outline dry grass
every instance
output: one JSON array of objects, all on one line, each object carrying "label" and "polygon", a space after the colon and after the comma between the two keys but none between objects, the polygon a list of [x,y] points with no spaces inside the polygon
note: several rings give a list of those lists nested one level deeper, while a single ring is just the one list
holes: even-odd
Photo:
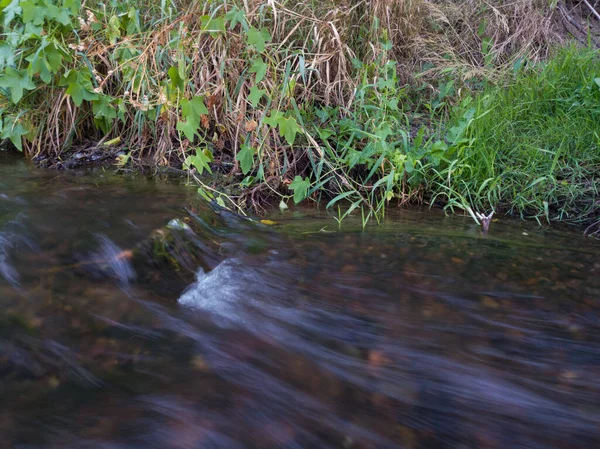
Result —
[{"label": "dry grass", "polygon": [[[441,71],[452,67],[464,78],[490,74],[499,67],[524,56],[535,59],[546,57],[549,46],[559,38],[552,28],[552,13],[544,0],[487,2],[482,0],[454,1],[401,0],[327,1],[309,2],[246,0],[242,4],[249,23],[257,28],[268,27],[273,39],[268,46],[269,69],[263,85],[280,108],[289,107],[278,91],[288,65],[294,74],[303,57],[307,75],[305,80],[297,79],[293,97],[298,104],[311,103],[350,107],[358,80],[352,65],[353,57],[367,62],[376,58],[379,47],[376,42],[386,37],[394,44],[390,55],[399,63],[401,81],[410,82],[416,73],[429,66],[428,75],[433,78]],[[157,164],[172,162],[174,145],[185,152],[185,144],[179,141],[175,127],[178,117],[177,109],[164,101],[163,85],[168,80],[167,69],[185,58],[190,67],[186,95],[205,94],[211,99],[209,130],[219,131],[215,146],[236,151],[245,126],[253,120],[259,122],[261,111],[250,111],[247,100],[250,84],[247,74],[247,57],[243,33],[239,27],[215,38],[202,31],[200,17],[209,14],[223,15],[230,7],[225,3],[194,2],[175,16],[152,22],[155,18],[147,17],[146,32],[125,37],[110,45],[99,33],[81,32],[81,40],[87,57],[97,71],[103,92],[123,100],[126,106],[125,123],[115,123],[109,134],[118,135],[142,156],[153,153]],[[29,148],[32,152],[47,151],[57,154],[71,142],[78,142],[94,130],[91,114],[85,108],[77,110],[62,91],[53,91],[49,97],[44,94],[41,108],[44,126]],[[152,123],[140,123],[139,111],[162,104],[161,116]],[[179,31],[181,39],[179,50],[167,49],[173,33]],[[487,37],[494,43],[487,52],[482,51],[482,40]],[[114,56],[128,50],[132,57],[125,61]],[[134,78],[140,81],[129,90],[126,78]],[[108,15],[100,20],[110,20]]]}]

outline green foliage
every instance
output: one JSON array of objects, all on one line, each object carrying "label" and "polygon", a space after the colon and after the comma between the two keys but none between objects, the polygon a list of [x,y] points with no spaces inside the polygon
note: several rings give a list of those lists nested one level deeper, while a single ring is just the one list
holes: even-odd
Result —
[{"label": "green foliage", "polygon": [[249,100],[253,108],[257,108],[260,102],[260,101],[266,93],[266,91],[255,86],[253,86],[250,90],[250,92],[248,96],[248,100]]},{"label": "green foliage", "polygon": [[225,16],[225,20],[230,22],[229,30],[233,30],[236,27],[238,23],[241,24],[242,28],[246,31],[248,31],[248,24],[245,13],[243,10],[234,5]]},{"label": "green foliage", "polygon": [[253,148],[247,145],[243,145],[236,157],[236,160],[239,161],[242,171],[244,175],[248,174],[251,170],[254,164],[254,158],[255,152]]},{"label": "green foliage", "polygon": [[597,180],[600,163],[600,142],[597,125],[600,121],[600,88],[596,77],[600,70],[599,52],[571,47],[560,50],[548,63],[535,64],[517,71],[513,77],[502,84],[490,87],[475,97],[466,97],[453,112],[445,138],[448,149],[441,167],[428,166],[422,170],[430,180],[434,198],[452,207],[500,208],[535,218],[583,221],[597,213],[598,206],[594,200],[600,185]]},{"label": "green foliage", "polygon": [[307,197],[308,192],[310,185],[310,180],[306,178],[303,178],[299,176],[296,176],[289,186],[289,189],[294,192],[293,197],[295,204],[299,203]]},{"label": "green foliage", "polygon": [[266,63],[259,56],[252,61],[252,64],[249,70],[250,73],[256,73],[255,82],[257,84],[262,81],[265,76],[267,72],[268,67]]},{"label": "green foliage", "polygon": [[202,30],[210,33],[213,35],[220,33],[225,33],[226,30],[225,25],[225,17],[219,17],[203,16],[202,18],[201,16]]},{"label": "green foliage", "polygon": [[199,174],[202,174],[205,169],[210,173],[212,172],[208,163],[212,161],[212,153],[207,149],[202,150],[197,147],[195,155],[191,155],[186,158],[184,164],[189,170],[192,166],[197,169]]},{"label": "green foliage", "polygon": [[29,71],[35,75],[39,75],[44,84],[50,84],[53,76],[59,72],[63,62],[64,56],[56,41],[49,41],[43,38],[38,51],[26,57],[25,59],[30,62]]},{"label": "green foliage", "polygon": [[255,48],[259,53],[263,53],[265,50],[266,44],[272,40],[271,36],[268,30],[264,28],[260,31],[253,27],[251,27],[246,31],[247,37],[247,44]]},{"label": "green foliage", "polygon": [[66,93],[70,95],[74,103],[78,107],[82,105],[83,101],[91,101],[99,98],[98,94],[94,90],[91,79],[91,75],[88,70],[84,69],[80,70],[72,70],[65,73],[64,77],[59,84],[61,86],[67,86]]},{"label": "green foliage", "polygon": [[[434,147],[424,140],[425,128],[421,129],[415,138],[411,138],[408,128],[409,122],[407,114],[399,105],[403,102],[408,103],[406,89],[399,86],[396,70],[396,63],[387,59],[385,49],[389,47],[384,40],[381,44],[382,51],[378,59],[371,64],[357,63],[361,76],[361,83],[358,87],[355,101],[349,114],[343,115],[338,108],[324,108],[315,112],[316,118],[313,132],[320,137],[327,155],[346,182],[338,182],[341,177],[333,178],[338,184],[339,193],[327,204],[327,209],[343,203],[349,205],[340,219],[358,208],[363,209],[364,223],[371,218],[381,219],[385,211],[385,205],[394,197],[408,198],[419,190],[423,177],[419,169],[430,150],[438,152],[440,147]],[[319,182],[321,177],[315,176]]]},{"label": "green foliage", "polygon": [[0,113],[0,139],[9,139],[18,150],[22,152],[22,137],[27,135],[28,131],[18,119],[12,116],[8,116],[3,121]]},{"label": "green foliage", "polygon": [[0,76],[0,87],[10,92],[10,97],[13,103],[17,104],[23,96],[24,90],[31,90],[35,89],[35,85],[32,80],[30,75],[27,70],[18,70],[8,66]]},{"label": "green foliage", "polygon": [[[75,30],[71,20],[80,12],[80,2],[76,0],[2,0],[0,4],[0,21],[4,24],[5,33],[0,41],[0,95],[5,97],[14,105],[3,111],[4,117],[1,138],[10,140],[18,150],[22,150],[22,138],[32,133],[25,124],[24,116],[30,109],[26,93],[47,85],[52,85],[62,69],[65,61],[71,61],[71,57],[66,53],[57,37],[67,35]],[[67,80],[61,85],[68,86],[67,92],[78,100],[79,105],[85,99],[96,99],[89,77],[80,76],[80,71],[73,71],[71,79],[66,72],[65,77],[71,80],[77,77],[76,83],[81,82],[81,86],[76,86]]]},{"label": "green foliage", "polygon": [[297,121],[294,117],[287,117],[283,115],[280,111],[273,111],[270,115],[264,119],[264,123],[274,128],[279,128],[279,135],[284,138],[289,145],[293,145],[296,139],[296,135],[301,129]]},{"label": "green foliage", "polygon": [[199,130],[200,126],[201,115],[208,114],[208,110],[204,103],[204,100],[202,96],[196,96],[191,100],[183,99],[181,103],[182,111],[182,115],[185,121],[179,121],[177,124],[177,130],[181,131],[189,141],[193,142],[194,138]]}]

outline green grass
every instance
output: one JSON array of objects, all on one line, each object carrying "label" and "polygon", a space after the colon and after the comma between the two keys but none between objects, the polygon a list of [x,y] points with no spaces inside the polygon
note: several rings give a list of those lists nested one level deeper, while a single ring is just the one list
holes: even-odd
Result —
[{"label": "green grass", "polygon": [[[600,181],[600,58],[598,51],[568,47],[559,50],[547,63],[540,63],[524,68],[515,68],[515,73],[503,84],[490,86],[478,95],[464,99],[451,115],[448,157],[443,167],[437,170],[426,169],[428,177],[433,173],[427,185],[434,199],[448,205],[467,205],[479,209],[494,208],[537,219],[589,222],[597,218],[599,210],[597,200]],[[452,132],[461,134],[457,138]]]}]

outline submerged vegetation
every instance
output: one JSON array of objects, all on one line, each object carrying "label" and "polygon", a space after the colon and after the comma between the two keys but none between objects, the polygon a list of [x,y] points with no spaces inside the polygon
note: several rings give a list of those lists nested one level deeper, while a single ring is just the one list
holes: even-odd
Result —
[{"label": "submerged vegetation", "polygon": [[[597,51],[579,48],[555,49],[564,39],[557,30],[558,18],[566,3],[546,0],[499,1],[369,0],[277,1],[255,0],[159,1],[0,0],[0,21],[4,30],[0,42],[0,138],[38,160],[56,161],[89,146],[119,153],[117,165],[183,166],[199,183],[203,194],[230,208],[259,210],[267,204],[278,204],[283,208],[311,197],[345,214],[361,211],[364,221],[382,217],[387,203],[429,202],[466,210],[496,208],[531,216],[592,222],[599,217],[596,198],[599,145],[598,133],[600,74]],[[595,41],[590,30],[589,47]]]}]

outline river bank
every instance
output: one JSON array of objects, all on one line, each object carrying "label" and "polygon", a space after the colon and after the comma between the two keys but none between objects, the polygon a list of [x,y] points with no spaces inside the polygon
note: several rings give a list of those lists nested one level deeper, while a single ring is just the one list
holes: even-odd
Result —
[{"label": "river bank", "polygon": [[[491,8],[486,1],[460,2],[417,1],[311,2],[181,2],[141,5],[132,0],[113,5],[65,0],[54,9],[44,4],[2,6],[0,18],[12,34],[0,43],[1,138],[43,166],[67,169],[102,162],[128,169],[163,167],[186,171],[200,186],[202,195],[232,209],[262,212],[273,205],[284,208],[305,201],[316,201],[335,211],[339,220],[352,213],[379,222],[389,205],[424,203],[475,216],[476,211],[492,210],[547,221],[567,221],[597,229],[598,113],[600,63],[595,45],[598,19],[581,2],[500,2]],[[589,26],[587,47],[569,45],[569,39],[582,40],[574,24]]]}]

